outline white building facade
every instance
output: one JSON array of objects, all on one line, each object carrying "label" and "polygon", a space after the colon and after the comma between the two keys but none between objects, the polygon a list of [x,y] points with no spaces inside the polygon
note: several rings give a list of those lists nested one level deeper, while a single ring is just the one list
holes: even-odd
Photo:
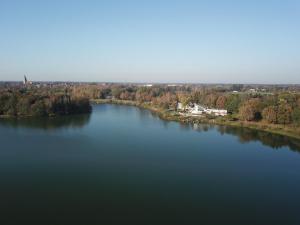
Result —
[{"label": "white building facade", "polygon": [[225,116],[228,114],[227,110],[223,109],[219,109],[207,108],[205,107],[194,103],[186,106],[182,106],[184,105],[182,103],[178,103],[177,106],[177,110],[182,111],[184,111],[190,114],[195,115],[199,115],[206,114],[218,116]]}]

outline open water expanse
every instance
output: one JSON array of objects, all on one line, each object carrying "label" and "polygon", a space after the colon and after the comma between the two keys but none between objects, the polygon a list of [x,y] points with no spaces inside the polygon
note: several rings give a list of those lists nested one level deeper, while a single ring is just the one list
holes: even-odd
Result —
[{"label": "open water expanse", "polygon": [[162,224],[199,224],[208,225],[212,224],[271,225],[300,225],[300,144],[297,140],[267,133],[247,129],[205,125],[185,125],[175,122],[167,122],[148,111],[129,106],[109,105],[94,105],[92,115],[67,116],[54,118],[24,119],[15,120],[0,119],[0,225],[19,224],[61,225],[118,224],[147,224],[151,225]]}]

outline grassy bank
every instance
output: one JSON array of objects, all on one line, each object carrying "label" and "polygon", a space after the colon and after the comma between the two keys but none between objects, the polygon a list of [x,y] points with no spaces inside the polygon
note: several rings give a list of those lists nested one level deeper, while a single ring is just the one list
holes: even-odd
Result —
[{"label": "grassy bank", "polygon": [[273,133],[290,137],[300,139],[300,127],[289,126],[274,124],[269,124],[261,122],[254,122],[236,121],[232,121],[227,117],[221,117],[211,118],[203,117],[187,116],[183,116],[176,112],[171,110],[167,110],[154,106],[150,103],[141,103],[134,101],[123,100],[105,99],[95,99],[91,100],[91,104],[116,104],[134,106],[146,109],[156,113],[162,119],[172,121],[177,121],[183,123],[206,123],[210,124],[231,126],[248,128]]}]

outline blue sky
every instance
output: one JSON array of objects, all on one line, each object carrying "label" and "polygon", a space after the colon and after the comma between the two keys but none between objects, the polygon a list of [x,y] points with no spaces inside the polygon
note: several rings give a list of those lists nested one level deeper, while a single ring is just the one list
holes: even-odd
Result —
[{"label": "blue sky", "polygon": [[48,81],[54,80],[73,81],[150,82],[250,83],[300,83],[300,0],[254,0],[250,1],[228,0],[193,1],[189,0],[151,0],[146,1],[128,0],[93,1],[89,0],[76,1],[58,0],[45,1],[21,0],[0,0],[0,80],[20,80],[25,73],[30,79]]}]

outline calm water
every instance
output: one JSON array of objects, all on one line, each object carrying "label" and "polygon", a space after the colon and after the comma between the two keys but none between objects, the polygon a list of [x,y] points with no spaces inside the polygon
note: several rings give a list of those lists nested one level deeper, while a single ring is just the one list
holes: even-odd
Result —
[{"label": "calm water", "polygon": [[295,140],[252,130],[225,127],[201,126],[188,126],[173,122],[166,122],[147,111],[128,106],[100,105],[94,107],[92,115],[64,117],[52,119],[0,120],[0,224],[6,225],[13,224],[59,224],[63,225],[114,224],[227,224],[296,225],[300,224],[300,143]]}]

